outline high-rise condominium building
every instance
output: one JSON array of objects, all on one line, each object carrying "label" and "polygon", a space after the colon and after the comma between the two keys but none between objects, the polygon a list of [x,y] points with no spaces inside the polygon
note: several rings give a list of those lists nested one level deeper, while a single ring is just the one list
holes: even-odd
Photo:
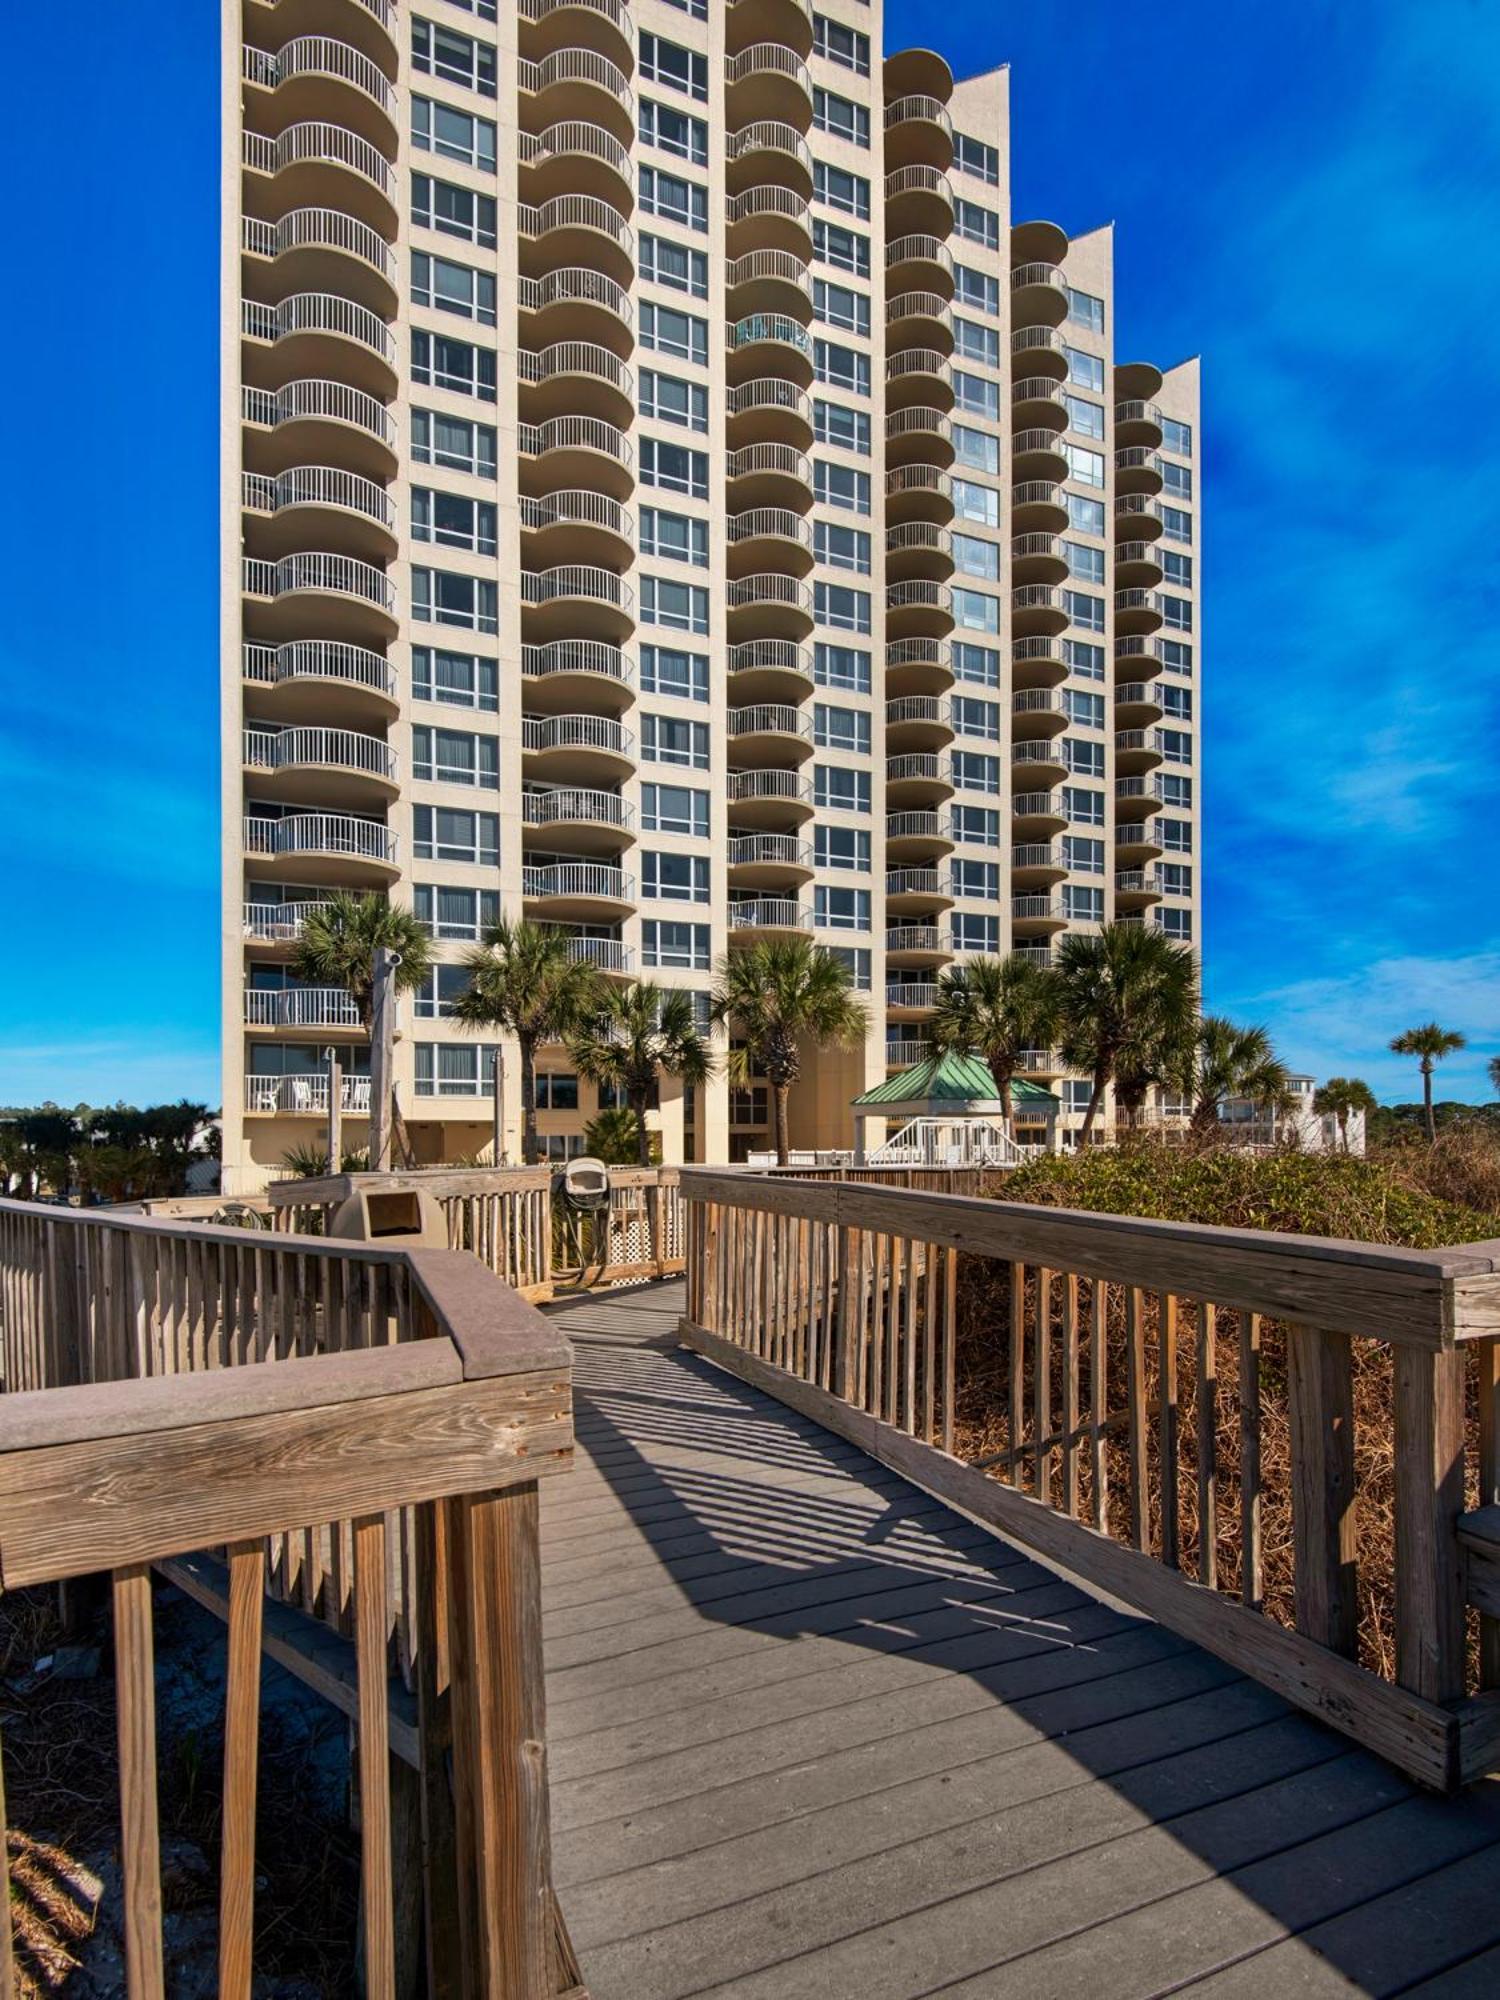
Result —
[{"label": "high-rise condominium building", "polygon": [[[494,1048],[450,1018],[464,951],[500,913],[560,927],[603,974],[689,989],[706,1016],[716,960],[753,939],[804,935],[845,960],[870,1009],[866,1044],[819,1054],[792,1105],[796,1144],[848,1142],[850,1097],[922,1048],[940,970],[967,955],[1020,949],[1044,961],[1064,932],[1123,918],[1198,943],[1198,369],[1116,360],[1110,229],[1079,236],[1010,213],[1006,69],[957,82],[936,52],[882,53],[880,6],[829,0],[226,0],[224,326],[224,1080],[226,1184],[256,1186],[292,1145],[320,1138],[330,1047],[341,1051],[351,1143],[368,1104],[367,1049],[348,994],[294,983],[288,957],[306,910],[338,885],[402,899],[432,931],[439,967],[400,1007],[397,1095],[418,1158],[462,1157],[487,1143]],[[766,1144],[766,1092],[715,1083],[661,1104],[666,1158],[727,1159]],[[555,1155],[576,1151],[598,1100],[557,1049],[540,1066],[541,1126]],[[1039,1050],[1029,1063],[1075,1106],[1079,1089]]]}]

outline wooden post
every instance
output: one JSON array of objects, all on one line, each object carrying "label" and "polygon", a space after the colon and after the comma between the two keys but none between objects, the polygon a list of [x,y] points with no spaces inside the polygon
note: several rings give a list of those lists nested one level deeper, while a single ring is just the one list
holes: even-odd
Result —
[{"label": "wooden post", "polygon": [[383,1172],[388,1169],[392,1127],[391,1103],[395,1012],[394,974],[400,962],[398,954],[381,945],[374,952],[373,1016],[372,1020],[369,1147],[371,1172]]},{"label": "wooden post", "polygon": [[220,1901],[219,1992],[222,2000],[250,2000],[253,1963],[253,1922],[262,1618],[265,1592],[261,1543],[236,1544],[230,1551]]},{"label": "wooden post", "polygon": [[327,1173],[337,1176],[341,1171],[342,1156],[342,1068],[335,1048],[327,1051],[329,1084],[327,1123]]},{"label": "wooden post", "polygon": [[150,1566],[140,1563],[114,1571],[113,1590],[121,1836],[124,1887],[122,1912],[129,2000],[161,2000],[164,1990],[157,1785],[154,1660]]},{"label": "wooden post", "polygon": [[1355,1505],[1351,1350],[1349,1336],[1300,1325],[1288,1326],[1288,1396],[1290,1419],[1296,1626],[1299,1632],[1336,1652],[1352,1657],[1356,1652],[1357,1621]]},{"label": "wooden post", "polygon": [[1462,1350],[1434,1351],[1403,1344],[1395,1348],[1394,1438],[1395,1442],[1396,1675],[1397,1683],[1434,1702],[1449,1701],[1464,1694],[1465,1617],[1463,1569],[1455,1525],[1464,1507],[1464,1372],[1467,1358]]},{"label": "wooden post", "polygon": [[492,1073],[492,1157],[494,1165],[498,1167],[506,1164],[505,1151],[504,1108],[505,1072],[503,1046],[496,1045]]},{"label": "wooden post", "polygon": [[[1479,1507],[1500,1504],[1500,1340],[1490,1339],[1476,1344],[1474,1356],[1479,1424]],[[1480,1687],[1486,1690],[1500,1688],[1500,1618],[1480,1616]]]}]

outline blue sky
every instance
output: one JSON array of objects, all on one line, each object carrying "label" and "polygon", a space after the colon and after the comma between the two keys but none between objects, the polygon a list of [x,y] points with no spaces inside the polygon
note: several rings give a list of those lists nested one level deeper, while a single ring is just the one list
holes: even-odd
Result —
[{"label": "blue sky", "polygon": [[[1472,1052],[1443,1066],[1443,1092],[1483,1100],[1485,1056],[1500,1051],[1499,793],[1500,589],[1493,465],[1500,456],[1500,6],[1481,0],[1166,0],[1144,10],[1104,0],[949,0],[941,41],[957,72],[1012,65],[1014,211],[1080,231],[1115,222],[1118,353],[1168,362],[1198,351],[1204,365],[1206,986],[1211,1007],[1268,1023],[1294,1067],[1364,1074],[1384,1098],[1414,1094],[1409,1066],[1383,1053],[1390,1034],[1433,1015],[1470,1036]],[[0,984],[0,1102],[217,1095],[216,447],[217,9],[186,0],[161,8],[145,64],[135,17],[112,0],[85,0],[59,16],[23,15],[8,27],[10,98],[0,129],[8,268],[27,307],[0,322],[6,379],[33,386],[9,407],[1,544],[14,556],[0,640],[0,791],[12,959]],[[887,8],[888,45],[934,41],[932,7],[901,0]],[[17,78],[69,77],[68,143],[58,144],[55,100]]]}]

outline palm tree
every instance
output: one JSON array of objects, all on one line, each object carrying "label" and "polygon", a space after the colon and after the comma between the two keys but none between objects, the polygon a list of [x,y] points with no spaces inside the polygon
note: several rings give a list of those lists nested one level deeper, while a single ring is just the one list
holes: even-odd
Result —
[{"label": "palm tree", "polygon": [[600,1011],[570,1040],[569,1051],[577,1071],[594,1083],[611,1085],[623,1093],[635,1116],[637,1163],[644,1168],[651,1163],[645,1114],[662,1074],[696,1086],[706,1082],[714,1067],[710,1045],[697,1029],[692,998],[684,989],[666,989],[650,981],[639,981],[624,987],[608,987],[602,990]]},{"label": "palm tree", "polygon": [[714,1020],[732,1024],[738,1043],[731,1046],[727,1072],[732,1082],[741,1085],[760,1072],[771,1086],[775,1110],[774,1131],[778,1162],[785,1166],[789,1160],[788,1101],[790,1090],[801,1074],[803,1043],[851,1044],[864,1038],[868,1028],[867,1013],[852,992],[849,970],[844,962],[805,939],[781,941],[764,940],[729,952],[719,963],[713,1002]]},{"label": "palm tree", "polygon": [[584,1128],[584,1147],[587,1154],[600,1160],[606,1165],[631,1166],[635,1161],[637,1150],[637,1116],[628,1106],[618,1105],[602,1108]]},{"label": "palm tree", "polygon": [[1500,1096],[1500,1055],[1489,1059],[1487,1066],[1487,1072],[1488,1080],[1498,1096]]},{"label": "palm tree", "polygon": [[978,957],[941,975],[932,1033],[936,1046],[975,1056],[986,1063],[993,1079],[1005,1129],[1009,1131],[1012,1113],[1011,1088],[1025,1050],[1049,1046],[1056,1026],[1058,1001],[1055,981],[1049,970],[1037,966],[1017,951],[1004,958]]},{"label": "palm tree", "polygon": [[1409,1030],[1391,1040],[1389,1047],[1392,1053],[1419,1057],[1423,1086],[1424,1116],[1429,1142],[1435,1143],[1436,1127],[1433,1103],[1433,1075],[1436,1062],[1445,1056],[1466,1047],[1466,1037],[1458,1032],[1444,1030],[1434,1021]]},{"label": "palm tree", "polygon": [[1276,1056],[1267,1030],[1262,1027],[1240,1027],[1221,1015],[1201,1017],[1182,1077],[1185,1094],[1192,1098],[1192,1128],[1202,1135],[1217,1129],[1221,1104],[1228,1098],[1243,1098],[1255,1105],[1283,1109],[1289,1098],[1289,1072]]},{"label": "palm tree", "polygon": [[431,938],[410,909],[372,894],[358,895],[341,889],[306,913],[290,966],[295,978],[308,984],[344,988],[351,994],[368,1038],[373,1032],[375,952],[382,946],[399,955],[394,982],[397,993],[412,991],[425,982],[433,969]]},{"label": "palm tree", "polygon": [[1113,1080],[1122,1084],[1126,1108],[1134,1118],[1151,1083],[1163,1081],[1179,1069],[1196,1028],[1198,994],[1196,970],[1191,952],[1149,926],[1113,923],[1093,934],[1073,933],[1062,939],[1056,965],[1061,1059],[1071,1069],[1089,1074],[1091,1094],[1079,1140],[1086,1147],[1105,1092]]},{"label": "palm tree", "polygon": [[1314,1094],[1313,1108],[1320,1116],[1332,1115],[1336,1118],[1342,1152],[1348,1153],[1348,1123],[1352,1112],[1359,1111],[1368,1116],[1377,1108],[1375,1096],[1363,1079],[1335,1077],[1327,1080]]},{"label": "palm tree", "polygon": [[600,983],[591,964],[570,954],[567,933],[524,921],[513,923],[503,919],[486,928],[483,943],[468,950],[462,961],[469,974],[469,984],[453,1001],[453,1015],[471,1030],[498,1029],[515,1037],[520,1053],[523,1158],[526,1164],[536,1164],[535,1054],[541,1043],[565,1041],[600,1004]]}]

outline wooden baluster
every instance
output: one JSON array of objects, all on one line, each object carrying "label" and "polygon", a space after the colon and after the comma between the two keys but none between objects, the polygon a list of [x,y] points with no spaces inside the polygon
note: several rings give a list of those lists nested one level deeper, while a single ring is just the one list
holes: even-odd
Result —
[{"label": "wooden baluster", "polygon": [[868,1232],[862,1230],[853,1232],[857,1260],[855,1329],[857,1343],[852,1400],[861,1409],[868,1408],[868,1374],[869,1322],[873,1249],[874,1240]]},{"label": "wooden baluster", "polygon": [[925,1262],[926,1291],[923,1316],[922,1407],[919,1435],[931,1445],[936,1442],[936,1378],[938,1347],[938,1323],[940,1292],[940,1261],[944,1253],[935,1244],[926,1245]]},{"label": "wooden baluster", "polygon": [[943,1449],[952,1455],[956,1447],[956,1379],[958,1250],[950,1247],[943,1252],[944,1275],[942,1325],[943,1377]]},{"label": "wooden baluster", "polygon": [[1008,1394],[1009,1454],[1008,1480],[1012,1485],[1021,1488],[1025,1485],[1023,1456],[1024,1434],[1025,1265],[1012,1261],[1009,1271],[1009,1388]]},{"label": "wooden baluster", "polygon": [[1108,1472],[1104,1426],[1108,1416],[1108,1349],[1107,1340],[1108,1286],[1105,1280],[1095,1277],[1090,1282],[1089,1327],[1090,1406],[1089,1447],[1092,1525],[1102,1532],[1108,1532]]},{"label": "wooden baluster", "polygon": [[1354,1656],[1357,1637],[1357,1604],[1352,1375],[1349,1336],[1295,1324],[1288,1327],[1288,1400],[1291,1436],[1291,1483],[1295,1569],[1295,1610],[1297,1631],[1338,1653]]},{"label": "wooden baluster", "polygon": [[1053,1272],[1045,1267],[1036,1267],[1035,1348],[1033,1375],[1035,1442],[1035,1491],[1049,1507],[1053,1501],[1053,1480],[1057,1453],[1045,1443],[1052,1434],[1051,1413],[1051,1301]]},{"label": "wooden baluster", "polygon": [[905,1318],[904,1329],[904,1369],[903,1373],[904,1427],[909,1434],[916,1434],[919,1429],[917,1409],[917,1380],[918,1308],[920,1277],[919,1245],[913,1240],[907,1243],[907,1271],[904,1295]]},{"label": "wooden baluster", "polygon": [[[1500,1504],[1500,1340],[1488,1339],[1474,1344],[1479,1436],[1479,1480],[1478,1503],[1481,1507]],[[1480,1688],[1486,1690],[1500,1688],[1500,1618],[1485,1615],[1480,1618]]]},{"label": "wooden baluster", "polygon": [[264,1588],[262,1553],[259,1544],[236,1544],[230,1551],[230,1562],[223,1784],[219,1959],[219,2000],[250,2000],[253,1960],[253,1924],[261,1646]]},{"label": "wooden baluster", "polygon": [[1158,1295],[1159,1397],[1159,1429],[1161,1511],[1161,1560],[1168,1568],[1179,1568],[1179,1482],[1178,1437],[1179,1421],[1177,1367],[1178,1304],[1177,1296],[1166,1293]]},{"label": "wooden baluster", "polygon": [[122,1915],[129,2000],[160,2000],[164,1992],[157,1787],[154,1664],[150,1567],[141,1563],[115,1570],[112,1583],[116,1669],[116,1692],[123,1885]]},{"label": "wooden baluster", "polygon": [[884,1321],[885,1349],[885,1383],[883,1403],[879,1413],[885,1421],[894,1425],[897,1421],[901,1368],[899,1345],[905,1240],[892,1235],[888,1240],[888,1261]]},{"label": "wooden baluster", "polygon": [[1079,1340],[1077,1275],[1070,1271],[1064,1274],[1062,1336],[1062,1422],[1065,1439],[1063,1450],[1063,1508],[1070,1518],[1078,1519],[1081,1503],[1078,1429],[1079,1421]]},{"label": "wooden baluster", "polygon": [[887,1306],[887,1267],[890,1239],[879,1233],[873,1240],[873,1262],[870,1343],[870,1379],[866,1407],[877,1419],[882,1413],[882,1400],[884,1388],[885,1360],[882,1320]]},{"label": "wooden baluster", "polygon": [[387,1540],[384,1514],[360,1516],[354,1523],[355,1613],[358,1684],[358,1750],[362,1855],[361,1892],[364,1955],[364,1991],[369,2000],[395,2000],[394,1900],[391,1849],[390,1762],[388,1731],[388,1682]]},{"label": "wooden baluster", "polygon": [[1434,1351],[1400,1343],[1394,1353],[1396,1676],[1398,1683],[1434,1703],[1462,1697],[1465,1683],[1465,1601],[1463,1565],[1455,1523],[1464,1507],[1464,1375],[1467,1358],[1462,1350]]},{"label": "wooden baluster", "polygon": [[1259,1609],[1264,1597],[1260,1440],[1261,1422],[1261,1315],[1242,1309],[1239,1314],[1239,1368],[1241,1445],[1240,1468],[1242,1561],[1241,1594],[1243,1603]]},{"label": "wooden baluster", "polygon": [[1127,1388],[1130,1478],[1129,1492],[1131,1540],[1136,1549],[1149,1550],[1150,1538],[1147,1437],[1146,1361],[1143,1293],[1139,1287],[1127,1286],[1125,1292]]},{"label": "wooden baluster", "polygon": [[838,1286],[835,1304],[837,1349],[833,1362],[832,1390],[844,1401],[853,1402],[854,1368],[857,1340],[854,1300],[857,1231],[836,1224],[836,1253],[838,1261]]},{"label": "wooden baluster", "polygon": [[1200,1581],[1211,1588],[1217,1587],[1217,1462],[1216,1449],[1218,1410],[1216,1346],[1217,1307],[1208,1301],[1198,1302],[1196,1357],[1196,1451]]}]

